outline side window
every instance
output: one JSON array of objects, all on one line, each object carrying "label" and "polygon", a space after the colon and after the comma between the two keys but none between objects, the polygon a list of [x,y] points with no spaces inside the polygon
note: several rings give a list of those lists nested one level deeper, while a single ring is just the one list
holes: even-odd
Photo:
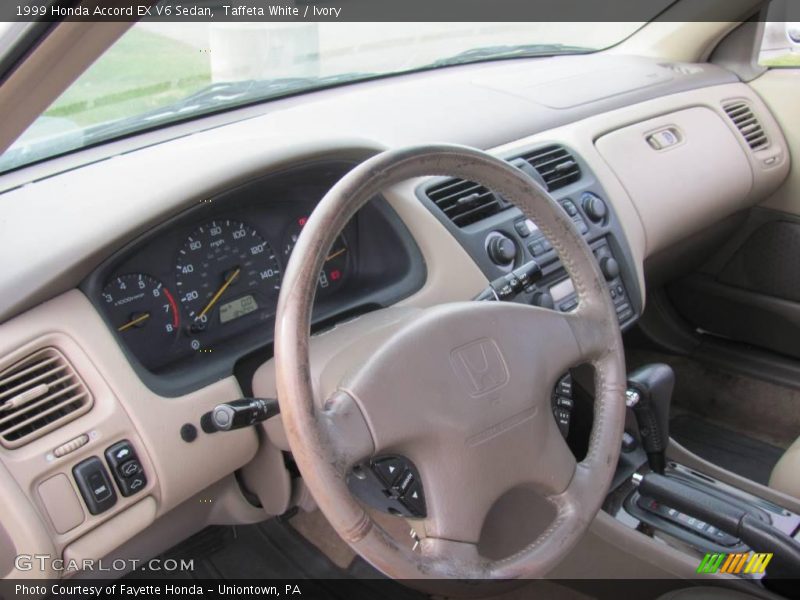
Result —
[{"label": "side window", "polygon": [[774,0],[770,4],[767,14],[762,41],[759,53],[759,65],[766,67],[779,67],[800,68],[800,9],[795,2],[784,0]]}]

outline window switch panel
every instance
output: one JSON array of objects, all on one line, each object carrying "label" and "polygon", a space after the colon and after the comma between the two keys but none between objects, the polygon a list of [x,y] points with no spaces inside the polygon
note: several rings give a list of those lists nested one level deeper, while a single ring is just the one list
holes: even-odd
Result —
[{"label": "window switch panel", "polygon": [[127,439],[110,446],[105,452],[106,459],[121,493],[123,497],[128,497],[144,489],[147,484],[147,479],[141,464],[131,443]]}]

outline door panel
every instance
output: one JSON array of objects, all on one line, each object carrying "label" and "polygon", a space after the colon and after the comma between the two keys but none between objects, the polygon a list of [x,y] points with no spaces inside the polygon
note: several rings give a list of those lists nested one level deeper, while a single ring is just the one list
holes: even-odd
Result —
[{"label": "door panel", "polygon": [[668,294],[678,312],[693,326],[716,335],[753,345],[795,358],[800,360],[800,217],[765,209],[754,209],[744,229],[701,270],[679,280],[668,287]]}]

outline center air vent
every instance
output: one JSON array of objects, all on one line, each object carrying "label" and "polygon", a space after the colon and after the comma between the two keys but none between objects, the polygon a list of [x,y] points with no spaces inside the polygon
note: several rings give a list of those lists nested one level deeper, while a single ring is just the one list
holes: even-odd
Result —
[{"label": "center air vent", "polygon": [[460,227],[474,223],[508,208],[510,205],[488,189],[474,182],[456,179],[451,179],[432,186],[426,190],[429,199],[435,203],[453,223]]},{"label": "center air vent", "polygon": [[723,108],[740,132],[751,149],[756,150],[764,147],[768,145],[768,139],[761,125],[757,119],[749,105],[743,101],[734,101],[723,106]]},{"label": "center air vent", "polygon": [[550,145],[536,150],[522,156],[539,174],[543,179],[548,191],[552,192],[580,180],[581,176],[581,170],[576,160],[565,147],[555,145]]},{"label": "center air vent", "polygon": [[44,435],[88,411],[93,402],[91,394],[72,366],[56,348],[45,348],[31,355],[0,373],[0,441],[6,448],[16,448]]}]

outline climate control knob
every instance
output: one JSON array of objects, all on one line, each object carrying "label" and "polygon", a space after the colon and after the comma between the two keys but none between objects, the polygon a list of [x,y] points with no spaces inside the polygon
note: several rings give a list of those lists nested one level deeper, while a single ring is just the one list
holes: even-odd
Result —
[{"label": "climate control knob", "polygon": [[606,280],[611,281],[620,275],[620,270],[618,262],[612,257],[603,257],[600,261],[600,267],[602,272],[606,279]]},{"label": "climate control knob", "polygon": [[598,223],[602,222],[605,218],[607,213],[607,207],[604,201],[599,197],[591,193],[587,193],[583,195],[582,200],[583,207],[587,215],[593,222]]},{"label": "climate control knob", "polygon": [[496,265],[507,265],[513,262],[517,254],[517,247],[515,242],[511,239],[501,234],[497,234],[490,238],[487,247],[487,251],[490,258]]}]

